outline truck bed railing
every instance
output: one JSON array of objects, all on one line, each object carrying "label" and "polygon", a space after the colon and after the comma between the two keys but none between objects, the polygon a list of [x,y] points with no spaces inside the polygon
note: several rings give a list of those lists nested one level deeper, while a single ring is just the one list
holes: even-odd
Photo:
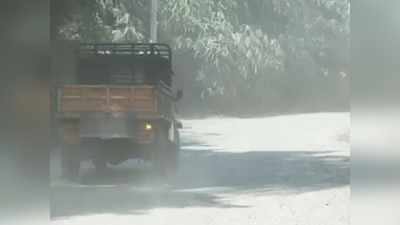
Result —
[{"label": "truck bed railing", "polygon": [[82,55],[124,55],[147,56],[159,56],[168,60],[171,65],[172,55],[170,47],[166,44],[156,43],[136,43],[132,44],[120,43],[98,43],[94,44],[90,43],[80,43],[79,54]]}]

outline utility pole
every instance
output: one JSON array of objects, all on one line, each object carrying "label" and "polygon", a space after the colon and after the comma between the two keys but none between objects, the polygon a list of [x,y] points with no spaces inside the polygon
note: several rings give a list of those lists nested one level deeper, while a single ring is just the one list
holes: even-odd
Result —
[{"label": "utility pole", "polygon": [[151,43],[155,43],[158,41],[157,36],[158,20],[157,16],[158,8],[158,1],[160,0],[151,0],[151,10],[150,15],[151,13],[150,20],[150,41]]}]

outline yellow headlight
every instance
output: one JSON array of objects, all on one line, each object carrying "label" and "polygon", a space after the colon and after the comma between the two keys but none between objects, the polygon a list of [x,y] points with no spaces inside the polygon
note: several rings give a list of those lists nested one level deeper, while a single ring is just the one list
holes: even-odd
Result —
[{"label": "yellow headlight", "polygon": [[145,130],[151,130],[152,129],[152,125],[149,123],[145,123]]}]

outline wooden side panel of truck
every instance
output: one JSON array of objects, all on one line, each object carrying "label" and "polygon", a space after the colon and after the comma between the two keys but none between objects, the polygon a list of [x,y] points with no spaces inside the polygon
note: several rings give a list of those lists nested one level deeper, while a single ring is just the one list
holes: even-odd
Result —
[{"label": "wooden side panel of truck", "polygon": [[[135,112],[138,117],[150,117],[169,117],[171,108],[171,104],[168,105],[162,104],[164,98],[174,98],[170,94],[154,86],[148,86],[144,85],[136,86],[84,85],[67,85],[58,89],[58,112],[63,113],[101,112]],[[172,100],[164,102],[171,103]]]},{"label": "wooden side panel of truck", "polygon": [[[142,85],[124,86],[100,85],[66,85],[58,89],[58,105],[57,105],[59,117],[67,121],[71,121],[69,125],[65,123],[64,129],[64,141],[71,143],[76,143],[79,139],[78,135],[82,135],[83,123],[78,121],[85,115],[90,115],[91,119],[95,114],[103,116],[98,121],[100,122],[94,130],[94,132],[100,132],[110,130],[110,124],[116,123],[106,123],[108,118],[114,118],[125,117],[129,115],[134,115],[134,138],[135,142],[144,144],[152,141],[153,131],[144,129],[147,123],[151,121],[162,120],[173,122],[173,97],[168,91],[159,86]],[[125,122],[130,120],[120,120]],[[105,117],[104,115],[110,115]]]}]

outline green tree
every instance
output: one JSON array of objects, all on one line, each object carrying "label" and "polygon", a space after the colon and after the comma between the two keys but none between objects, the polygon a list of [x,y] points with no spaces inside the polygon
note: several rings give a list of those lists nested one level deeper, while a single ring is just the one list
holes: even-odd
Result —
[{"label": "green tree", "polygon": [[[257,111],[267,111],[272,109],[289,111],[299,106],[318,108],[327,101],[335,101],[344,106],[348,96],[348,75],[350,20],[350,0],[208,0],[197,1],[183,0],[160,0],[159,23],[159,41],[169,43],[174,49],[175,69],[185,74],[185,84],[191,93],[186,102],[194,105],[207,106],[217,112],[242,110],[248,108]],[[64,1],[58,9],[69,9],[56,15],[56,36],[84,41],[145,42],[149,39],[149,26],[150,0],[96,0],[92,1],[72,0],[68,4]]]}]

